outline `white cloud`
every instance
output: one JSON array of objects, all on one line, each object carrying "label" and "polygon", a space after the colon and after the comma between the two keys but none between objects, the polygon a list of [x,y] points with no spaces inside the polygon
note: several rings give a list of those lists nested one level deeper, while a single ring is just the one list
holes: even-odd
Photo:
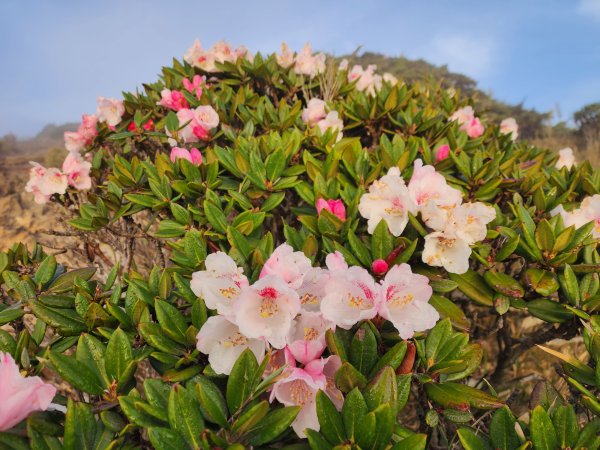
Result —
[{"label": "white cloud", "polygon": [[595,20],[600,20],[600,0],[580,0],[577,7],[578,12],[583,14],[592,16]]},{"label": "white cloud", "polygon": [[494,42],[488,38],[479,38],[462,34],[454,34],[434,37],[429,47],[425,49],[425,59],[440,65],[447,64],[450,70],[466,74],[474,78],[479,79],[488,74],[494,62],[494,55],[496,50]]}]

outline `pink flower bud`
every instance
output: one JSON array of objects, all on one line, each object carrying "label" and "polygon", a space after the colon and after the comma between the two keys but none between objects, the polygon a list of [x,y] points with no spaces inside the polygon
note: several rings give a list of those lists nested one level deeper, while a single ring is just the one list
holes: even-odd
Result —
[{"label": "pink flower bud", "polygon": [[388,270],[388,264],[385,260],[381,259],[378,259],[372,262],[372,269],[373,273],[377,275],[381,275],[385,274]]},{"label": "pink flower bud", "polygon": [[319,215],[323,209],[324,209],[337,216],[340,220],[345,221],[346,219],[346,213],[345,206],[341,200],[326,200],[321,198],[316,201],[316,208]]},{"label": "pink flower bud", "polygon": [[446,144],[439,146],[436,151],[436,163],[438,163],[448,157],[450,152],[450,147]]}]

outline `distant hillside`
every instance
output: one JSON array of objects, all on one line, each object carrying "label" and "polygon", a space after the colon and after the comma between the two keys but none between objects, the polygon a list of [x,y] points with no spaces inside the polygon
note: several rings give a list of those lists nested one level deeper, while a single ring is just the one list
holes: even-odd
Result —
[{"label": "distant hillside", "polygon": [[398,78],[412,83],[416,81],[429,79],[442,82],[443,85],[460,90],[462,94],[474,97],[476,112],[485,114],[486,118],[498,122],[507,117],[513,117],[518,121],[520,136],[527,139],[538,138],[545,133],[545,124],[551,117],[551,113],[541,113],[531,109],[527,109],[520,105],[512,105],[496,100],[489,94],[484,92],[477,88],[477,82],[465,75],[448,71],[447,66],[436,66],[423,60],[410,60],[404,57],[388,57],[378,53],[366,52],[360,55],[354,55],[344,56],[353,64],[360,64],[364,66],[371,64],[377,65],[377,73],[390,72]]},{"label": "distant hillside", "polygon": [[0,155],[7,156],[25,156],[36,155],[45,153],[52,148],[64,148],[64,142],[63,135],[65,131],[77,131],[78,123],[68,123],[60,125],[51,124],[47,125],[34,137],[29,139],[19,140],[13,134],[6,135],[0,139]]}]

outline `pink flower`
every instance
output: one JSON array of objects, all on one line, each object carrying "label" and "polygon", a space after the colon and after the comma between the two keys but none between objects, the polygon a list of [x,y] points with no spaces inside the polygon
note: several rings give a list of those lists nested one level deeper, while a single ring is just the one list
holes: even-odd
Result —
[{"label": "pink flower", "polygon": [[199,99],[202,97],[203,87],[206,83],[206,76],[195,75],[191,81],[187,78],[183,78],[182,82],[185,89],[189,92],[195,94],[196,98]]},{"label": "pink flower", "polygon": [[559,153],[559,159],[555,164],[555,168],[560,170],[564,167],[570,170],[576,163],[576,160],[572,149],[568,147],[560,150]]},{"label": "pink flower", "polygon": [[184,148],[174,147],[171,149],[170,158],[173,163],[178,159],[184,159],[189,161],[193,164],[199,166],[202,164],[202,156],[200,152],[197,148],[192,148],[190,151]]},{"label": "pink flower", "polygon": [[325,319],[344,329],[349,329],[357,322],[375,317],[380,299],[380,291],[373,278],[364,268],[353,266],[346,269],[340,268],[332,271],[331,276],[326,286],[326,294],[321,303],[321,311]]},{"label": "pink flower", "polygon": [[287,347],[296,360],[301,363],[305,364],[321,356],[326,346],[325,337],[326,330],[334,327],[327,322],[319,312],[302,312],[294,321],[287,338]]},{"label": "pink flower", "polygon": [[151,131],[154,130],[154,123],[152,119],[149,119],[142,127],[143,129],[147,131]]},{"label": "pink flower", "polygon": [[451,117],[450,115],[449,121],[456,121],[460,126],[459,130],[467,132],[468,136],[472,138],[476,138],[482,135],[484,131],[484,127],[478,118],[475,118],[474,112],[472,106],[468,106],[457,110]]},{"label": "pink flower", "polygon": [[348,74],[348,81],[350,82],[358,80],[355,87],[359,91],[365,91],[370,95],[374,95],[381,89],[382,83],[382,79],[381,75],[375,74],[376,65],[368,65],[366,70],[359,65],[355,65]]},{"label": "pink flower", "polygon": [[67,176],[68,184],[78,190],[87,190],[91,188],[92,184],[91,177],[90,178],[91,163],[84,160],[82,156],[78,153],[70,153],[65,159],[62,166],[62,172]]},{"label": "pink flower", "polygon": [[179,110],[177,114],[179,125],[184,127],[179,132],[185,143],[195,142],[202,140],[208,140],[210,136],[210,130],[217,127],[219,123],[219,117],[215,110],[209,105],[203,105],[193,110],[184,108]]},{"label": "pink flower", "polygon": [[279,277],[275,275],[266,275],[251,286],[243,289],[233,305],[233,312],[235,316],[235,322],[239,327],[241,333],[248,338],[264,338],[275,348],[283,348],[286,344],[286,338],[292,326],[292,321],[300,310],[300,300],[298,294]]},{"label": "pink flower", "polygon": [[296,57],[294,67],[296,74],[306,75],[312,78],[321,73],[325,72],[325,63],[326,57],[324,53],[313,54],[310,44],[306,44]]},{"label": "pink flower", "polygon": [[56,168],[45,168],[39,164],[34,162],[30,162],[33,166],[30,172],[30,178],[25,188],[25,191],[33,193],[35,202],[39,204],[43,204],[47,202],[53,194],[65,194],[68,184],[68,180],[66,175]]},{"label": "pink flower", "polygon": [[276,399],[285,406],[300,406],[301,409],[292,424],[292,428],[301,439],[306,437],[305,429],[311,429],[318,431],[320,428],[316,408],[316,395],[319,390],[325,390],[327,383],[325,376],[321,373],[315,372],[311,373],[301,368],[293,368],[290,372],[287,377],[281,379],[275,383],[271,392],[270,401]]},{"label": "pink flower", "polygon": [[379,314],[384,318],[390,321],[399,332],[401,339],[408,339],[413,337],[415,331],[424,331],[433,327],[439,318],[439,313],[428,303],[433,291],[426,276],[412,273],[410,266],[406,263],[392,267],[382,282],[382,294],[383,298],[379,308]]},{"label": "pink flower", "polygon": [[120,123],[123,115],[125,112],[125,108],[123,102],[119,100],[111,98],[98,97],[98,108],[97,113],[98,121],[102,122],[106,122],[109,127],[114,127]]},{"label": "pink flower", "polygon": [[336,135],[336,142],[338,142],[342,139],[343,135],[343,130],[344,124],[337,111],[330,111],[325,118],[318,121],[316,125],[322,134],[326,133],[328,130],[332,130]]},{"label": "pink flower", "polygon": [[286,69],[290,67],[295,63],[295,59],[294,52],[290,49],[286,43],[281,43],[281,53],[276,55],[277,63],[282,67]]},{"label": "pink flower", "polygon": [[0,399],[0,431],[5,431],[10,429],[19,423],[31,413],[35,411],[45,411],[49,406],[56,393],[56,388],[49,384],[44,383],[39,377],[23,377],[20,373],[18,367],[10,354],[0,352]]},{"label": "pink flower", "polygon": [[306,108],[302,111],[302,120],[311,126],[313,126],[318,122],[323,119],[327,116],[326,105],[325,101],[317,98],[312,98],[308,103]]},{"label": "pink flower", "polygon": [[263,278],[270,275],[274,275],[278,277],[286,283],[293,289],[297,289],[301,287],[304,275],[311,269],[311,261],[305,256],[303,252],[296,251],[289,245],[285,243],[276,248],[265,263],[261,271],[259,278]]},{"label": "pink flower", "polygon": [[346,212],[345,207],[342,200],[326,200],[321,198],[316,201],[316,208],[319,215],[323,209],[324,209],[330,212],[339,218],[340,220],[345,221],[346,219]]},{"label": "pink flower", "polygon": [[65,148],[70,152],[79,152],[86,146],[92,143],[94,139],[98,134],[96,126],[98,119],[96,115],[84,115],[82,117],[82,122],[79,126],[76,132],[64,132]]},{"label": "pink flower", "polygon": [[450,147],[446,144],[442,144],[444,145],[439,146],[436,151],[436,163],[438,163],[448,157],[450,153]]},{"label": "pink flower", "polygon": [[189,108],[188,103],[183,94],[179,91],[175,90],[163,89],[161,92],[161,100],[156,104],[173,110],[178,111],[185,108]]},{"label": "pink flower", "polygon": [[303,277],[302,284],[296,291],[300,297],[302,311],[309,312],[316,312],[320,311],[320,304],[322,299],[326,293],[326,284],[330,277],[329,271],[318,267],[312,267],[307,270]]},{"label": "pink flower", "polygon": [[373,273],[377,275],[381,275],[385,274],[388,270],[388,263],[383,259],[376,259],[372,264],[372,269]]}]

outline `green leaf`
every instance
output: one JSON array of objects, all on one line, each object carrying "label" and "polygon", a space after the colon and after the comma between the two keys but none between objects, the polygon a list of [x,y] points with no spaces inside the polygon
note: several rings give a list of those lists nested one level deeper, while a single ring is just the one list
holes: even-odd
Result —
[{"label": "green leaf", "polygon": [[558,438],[553,424],[549,416],[542,406],[537,406],[533,411],[531,415],[530,426],[531,438],[535,450],[555,450],[558,446]]},{"label": "green leaf", "polygon": [[117,328],[113,333],[109,340],[106,351],[105,365],[107,376],[111,379],[120,382],[128,367],[128,366],[133,359],[131,344],[128,337],[124,331],[119,328]]},{"label": "green leaf", "polygon": [[552,272],[536,268],[528,268],[525,273],[525,282],[531,286],[537,293],[544,296],[548,296],[557,291],[559,287],[559,284],[555,276]]},{"label": "green leaf", "polygon": [[396,376],[394,371],[390,366],[385,366],[369,383],[363,391],[364,398],[369,409],[373,410],[380,405],[385,403],[389,403],[394,413],[396,413],[398,408],[398,385]]},{"label": "green leaf", "polygon": [[226,217],[222,210],[218,206],[214,205],[211,201],[205,199],[204,204],[204,210],[207,219],[214,229],[218,232],[224,234],[227,232],[228,222]]},{"label": "green leaf", "polygon": [[462,427],[457,430],[458,437],[465,450],[491,450],[491,447],[486,439],[479,435],[469,428]]},{"label": "green leaf", "polygon": [[347,362],[343,362],[340,368],[335,372],[335,385],[343,392],[348,392],[357,387],[361,389],[366,385],[368,381],[366,377],[349,363]]},{"label": "green leaf", "polygon": [[197,379],[196,389],[200,402],[200,408],[204,417],[209,421],[225,428],[229,428],[228,421],[227,423],[228,415],[227,406],[221,392],[217,386],[207,378],[203,376],[198,376]]},{"label": "green leaf", "polygon": [[226,399],[230,411],[235,412],[250,398],[256,386],[256,373],[259,366],[256,358],[254,354],[250,349],[246,349],[241,354],[236,361],[232,369],[227,382]]},{"label": "green leaf", "polygon": [[423,434],[413,434],[413,435],[406,437],[395,444],[392,448],[392,450],[425,450],[427,442],[427,435]]},{"label": "green leaf", "polygon": [[326,393],[320,390],[317,394],[316,399],[316,408],[320,426],[320,431],[330,443],[335,445],[345,441],[345,434],[343,421],[335,406]]},{"label": "green leaf", "polygon": [[51,350],[48,354],[48,358],[54,368],[61,377],[77,389],[95,395],[101,395],[104,390],[100,375],[93,371],[85,365],[80,363],[73,357],[66,356]]},{"label": "green leaf", "polygon": [[181,450],[187,448],[184,438],[176,431],[171,429],[160,427],[150,427],[148,430],[148,437],[154,449],[159,450]]},{"label": "green leaf", "polygon": [[389,231],[388,227],[386,222],[382,220],[378,224],[375,229],[371,241],[371,245],[372,259],[385,259],[392,252],[393,248],[393,237]]},{"label": "green leaf", "polygon": [[559,405],[556,410],[552,419],[557,435],[560,448],[574,448],[579,436],[579,425],[575,411],[572,405]]},{"label": "green leaf", "polygon": [[186,344],[187,340],[186,335],[188,325],[183,315],[179,312],[177,308],[166,301],[157,299],[155,302],[155,307],[157,319],[164,333],[173,340],[182,344]]},{"label": "green leaf", "polygon": [[371,378],[377,374],[384,366],[389,366],[395,370],[399,367],[403,360],[407,350],[407,345],[406,341],[401,341],[395,345],[389,350],[380,358],[378,359],[376,363],[371,370],[368,376]]},{"label": "green leaf", "polygon": [[83,268],[74,270],[63,274],[56,278],[53,282],[48,289],[49,292],[57,293],[61,293],[66,292],[72,289],[76,278],[80,278],[86,281],[90,279],[94,275],[96,271],[96,267],[90,267],[88,268]]},{"label": "green leaf", "polygon": [[496,397],[475,388],[466,385],[453,382],[446,382],[444,383],[426,383],[424,386],[428,397],[443,407],[462,410],[469,407],[481,409],[493,409],[502,407],[504,404]]},{"label": "green leaf", "polygon": [[83,403],[74,402],[69,398],[67,406],[67,410],[65,422],[64,441],[64,449],[69,450],[91,450],[95,448],[94,444],[96,432],[96,424],[94,416],[89,406]]},{"label": "green leaf", "polygon": [[518,298],[522,298],[524,295],[524,290],[520,283],[513,278],[513,277],[501,272],[486,271],[484,274],[484,278],[488,285],[501,294],[511,297]]},{"label": "green leaf", "polygon": [[555,241],[554,236],[553,228],[546,219],[542,219],[538,224],[535,233],[535,240],[537,245],[541,250],[546,251],[550,251],[553,249]]},{"label": "green leaf", "polygon": [[521,443],[519,438],[515,430],[515,426],[516,420],[510,411],[506,406],[497,410],[492,417],[489,433],[490,433],[490,438],[494,448],[502,450],[509,450],[517,448]]},{"label": "green leaf", "polygon": [[346,433],[346,437],[351,440],[355,440],[356,431],[363,418],[368,412],[368,408],[363,396],[358,388],[355,388],[349,392],[345,399],[341,413],[344,426]]},{"label": "green leaf", "polygon": [[52,255],[48,255],[41,263],[38,268],[34,276],[34,280],[37,285],[42,286],[49,282],[55,274],[57,265],[56,258]]},{"label": "green leaf", "polygon": [[493,300],[494,294],[479,274],[471,270],[470,270],[463,274],[449,273],[450,279],[456,282],[460,291],[464,293],[467,297],[480,304],[486,306],[493,306]]},{"label": "green leaf", "polygon": [[567,299],[570,304],[575,306],[579,305],[580,299],[579,292],[579,288],[577,278],[573,270],[570,265],[566,264],[564,270],[563,274],[559,278],[562,290]]},{"label": "green leaf", "polygon": [[204,421],[201,415],[198,401],[192,393],[180,385],[176,385],[171,389],[168,401],[168,417],[169,423],[172,429],[178,431],[192,448],[201,448],[201,434],[205,426]]},{"label": "green leaf", "polygon": [[377,348],[377,340],[370,326],[365,322],[356,332],[350,343],[349,362],[363,374],[368,375],[378,359]]},{"label": "green leaf", "polygon": [[279,408],[271,411],[267,415],[258,425],[250,430],[248,442],[254,446],[260,446],[272,442],[288,429],[300,411],[301,407],[297,406],[290,407]]}]

